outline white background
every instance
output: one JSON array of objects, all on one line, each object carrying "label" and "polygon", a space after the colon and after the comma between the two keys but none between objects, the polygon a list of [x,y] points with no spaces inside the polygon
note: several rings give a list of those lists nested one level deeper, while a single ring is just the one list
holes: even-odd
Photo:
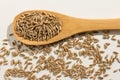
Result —
[{"label": "white background", "polygon": [[[91,19],[100,18],[120,18],[120,0],[0,0],[0,41],[1,43],[2,39],[6,38],[7,33],[7,29],[8,27],[12,22],[15,16],[16,15],[21,12],[27,10],[35,10],[33,9],[40,10],[49,10],[54,11],[65,14],[67,15],[76,17],[81,18],[93,18]],[[114,80],[119,80],[120,78],[119,76],[115,77],[115,75],[109,77],[112,77],[110,78],[114,77]],[[113,47],[110,48],[113,49],[114,49],[114,45]],[[4,80],[5,79],[1,79],[0,77],[0,80]],[[2,74],[1,72],[0,70],[0,74]]]}]

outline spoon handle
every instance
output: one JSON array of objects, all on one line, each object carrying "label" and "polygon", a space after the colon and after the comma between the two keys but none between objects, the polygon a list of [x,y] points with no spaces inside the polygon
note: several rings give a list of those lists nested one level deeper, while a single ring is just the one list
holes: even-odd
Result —
[{"label": "spoon handle", "polygon": [[75,30],[79,30],[78,33],[79,31],[82,32],[83,30],[83,32],[87,31],[91,31],[104,30],[120,30],[120,19],[106,19],[92,20],[78,19],[76,21],[76,27],[77,29]]}]

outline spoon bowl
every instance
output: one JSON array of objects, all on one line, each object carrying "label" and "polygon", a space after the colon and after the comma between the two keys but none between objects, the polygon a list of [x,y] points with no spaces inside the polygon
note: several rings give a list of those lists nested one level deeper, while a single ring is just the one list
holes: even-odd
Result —
[{"label": "spoon bowl", "polygon": [[[56,42],[71,36],[78,33],[81,33],[89,31],[105,30],[116,30],[120,29],[120,19],[82,19],[73,17],[58,13],[50,11],[44,10],[33,10],[29,11],[26,11],[19,14],[15,17],[13,22],[12,25],[12,29],[13,33],[17,39],[25,44],[30,45],[44,45]],[[55,36],[50,39],[42,41],[33,41],[26,39],[24,39],[24,38],[17,35],[15,30],[16,26],[16,20],[18,20],[21,15],[26,13],[27,12],[45,12],[49,14],[49,13],[52,14],[58,18],[62,23],[62,30]]]}]

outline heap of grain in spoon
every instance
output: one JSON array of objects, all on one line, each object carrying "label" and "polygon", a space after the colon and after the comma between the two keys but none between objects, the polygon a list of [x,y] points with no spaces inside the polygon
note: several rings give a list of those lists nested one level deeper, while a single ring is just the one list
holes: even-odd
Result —
[{"label": "heap of grain in spoon", "polygon": [[31,12],[27,12],[25,13],[20,15],[19,19],[16,21],[16,29],[15,27],[16,33],[17,35],[24,38],[25,39],[33,41],[42,41],[47,40],[53,37],[58,34],[61,30],[61,23],[57,17],[49,13],[41,12],[33,12],[29,13]]}]

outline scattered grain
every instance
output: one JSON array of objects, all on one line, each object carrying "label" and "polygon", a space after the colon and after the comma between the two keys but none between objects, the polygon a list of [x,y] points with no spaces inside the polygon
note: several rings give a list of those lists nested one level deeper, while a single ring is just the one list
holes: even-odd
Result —
[{"label": "scattered grain", "polygon": [[120,47],[120,44],[118,44],[117,47]]},{"label": "scattered grain", "polygon": [[[76,37],[74,36],[64,40],[50,45],[40,46],[34,46],[26,45],[22,43],[15,40],[12,41],[13,45],[14,46],[8,49],[7,50],[6,46],[0,48],[0,59],[4,59],[2,60],[0,60],[0,65],[2,66],[7,65],[9,64],[9,60],[6,59],[6,55],[12,54],[14,56],[10,63],[13,68],[9,68],[5,73],[5,77],[23,77],[28,79],[29,80],[47,80],[45,79],[51,80],[51,76],[50,78],[51,73],[52,74],[59,80],[62,77],[69,77],[74,80],[83,79],[87,79],[96,80],[96,79],[100,80],[104,80],[104,78],[109,76],[106,71],[111,69],[111,65],[115,62],[115,60],[119,63],[120,63],[120,59],[118,57],[119,53],[117,51],[113,51],[113,54],[111,54],[112,56],[109,55],[105,53],[105,50],[99,50],[102,48],[100,44],[99,43],[98,44],[99,40],[93,36],[95,35],[91,33],[86,33],[79,36],[79,35]],[[36,74],[45,70],[46,70],[50,72],[50,73],[50,75],[49,75],[45,74],[44,76],[44,73],[41,77],[37,78]],[[93,63],[88,63],[88,67],[87,68],[84,64],[83,66],[84,60],[82,60],[82,56],[84,59],[88,59]],[[103,39],[109,39],[109,34],[105,32],[104,35]],[[110,43],[108,42],[106,42],[104,46],[106,46],[106,50]],[[115,69],[117,70],[113,70],[113,73],[120,71],[120,69]],[[23,58],[23,60],[15,59],[18,57]],[[75,52],[71,49],[76,49],[77,51]],[[33,60],[37,61],[34,64]],[[3,42],[6,43],[7,39]],[[119,41],[117,40],[118,45],[119,45]],[[94,68],[97,66],[98,66],[98,68]],[[26,46],[27,48],[23,47]],[[51,49],[54,48],[54,50]],[[55,54],[55,56],[52,55]]]},{"label": "scattered grain", "polygon": [[105,77],[109,76],[109,74],[104,74],[103,77]]},{"label": "scattered grain", "polygon": [[109,39],[110,38],[109,33],[104,33],[103,35],[103,39]]},{"label": "scattered grain", "polygon": [[9,36],[13,36],[13,33],[12,33],[10,34],[9,35]]},{"label": "scattered grain", "polygon": [[113,73],[115,73],[119,71],[119,69],[115,69],[117,70],[113,70]]},{"label": "scattered grain", "polygon": [[3,42],[8,42],[10,40],[8,39],[4,39]]},{"label": "scattered grain", "polygon": [[104,44],[104,49],[107,49],[110,44],[110,42],[109,44],[108,42]]},{"label": "scattered grain", "polygon": [[102,50],[98,52],[100,52],[102,54],[106,52]]},{"label": "scattered grain", "polygon": [[116,41],[116,37],[115,39],[116,35],[113,35],[111,39],[111,40]]},{"label": "scattered grain", "polygon": [[13,53],[12,51],[12,56],[15,57],[19,55],[19,52],[18,51],[14,51]]},{"label": "scattered grain", "polygon": [[118,58],[116,58],[117,62],[120,63],[120,59]]}]

